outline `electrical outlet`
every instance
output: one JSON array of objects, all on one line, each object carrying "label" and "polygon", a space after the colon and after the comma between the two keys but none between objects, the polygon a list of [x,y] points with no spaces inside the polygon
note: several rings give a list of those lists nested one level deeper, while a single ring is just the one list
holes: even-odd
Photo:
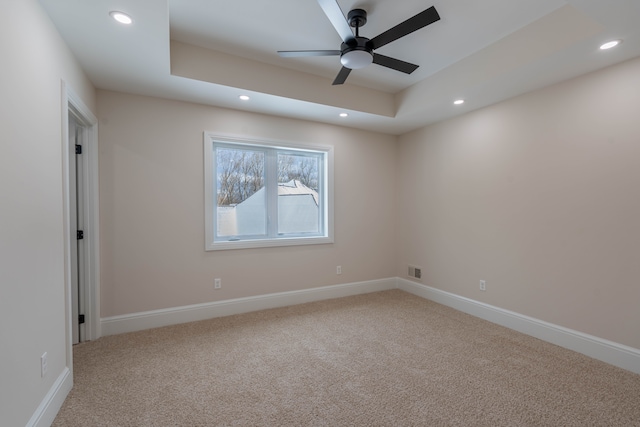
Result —
[{"label": "electrical outlet", "polygon": [[219,278],[215,278],[214,283],[214,288],[216,289],[220,289],[221,287],[221,279]]},{"label": "electrical outlet", "polygon": [[337,275],[341,275],[342,273],[342,271],[341,266],[337,266],[336,269],[336,273]]},{"label": "electrical outlet", "polygon": [[480,280],[479,287],[480,290],[482,291],[486,291],[486,281],[484,280]]},{"label": "electrical outlet", "polygon": [[45,377],[45,376],[47,372],[47,352],[44,352],[41,357],[41,377]]}]

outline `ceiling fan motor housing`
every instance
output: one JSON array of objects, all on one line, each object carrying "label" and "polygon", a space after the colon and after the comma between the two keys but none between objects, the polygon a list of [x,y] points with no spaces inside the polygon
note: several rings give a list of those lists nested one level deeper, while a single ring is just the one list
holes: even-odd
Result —
[{"label": "ceiling fan motor housing", "polygon": [[340,60],[343,66],[352,69],[360,69],[370,65],[373,61],[373,51],[368,38],[361,37],[357,37],[341,44],[341,56]]}]

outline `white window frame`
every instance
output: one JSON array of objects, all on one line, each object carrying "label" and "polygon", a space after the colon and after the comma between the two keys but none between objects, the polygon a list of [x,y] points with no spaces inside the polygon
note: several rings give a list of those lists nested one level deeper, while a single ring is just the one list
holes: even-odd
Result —
[{"label": "white window frame", "polygon": [[[333,146],[327,145],[316,145],[264,140],[257,140],[219,135],[211,132],[204,132],[203,142],[204,152],[204,193],[205,215],[205,251],[304,245],[325,244],[334,243],[333,178]],[[322,198],[324,210],[321,214],[323,221],[324,234],[317,236],[295,236],[247,239],[228,241],[216,241],[215,237],[216,233],[215,224],[217,217],[216,207],[217,193],[217,185],[216,160],[214,150],[214,143],[243,145],[284,150],[294,150],[320,153],[324,154],[324,189],[317,195]]]}]

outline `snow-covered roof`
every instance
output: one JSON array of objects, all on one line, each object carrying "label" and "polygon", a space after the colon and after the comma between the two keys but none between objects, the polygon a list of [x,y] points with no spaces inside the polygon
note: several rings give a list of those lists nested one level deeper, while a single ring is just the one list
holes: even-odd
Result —
[{"label": "snow-covered roof", "polygon": [[311,195],[317,205],[319,204],[318,193],[314,190],[301,183],[299,180],[294,179],[286,183],[278,183],[278,196],[299,195]]},{"label": "snow-covered roof", "polygon": [[[317,232],[319,215],[319,198],[317,192],[303,184],[298,180],[292,180],[286,183],[278,183],[278,231],[284,233]],[[264,234],[265,230],[265,188],[263,187],[242,202],[234,206],[217,206],[217,232],[218,236],[254,235]],[[289,196],[303,196],[301,197],[287,197]]]}]

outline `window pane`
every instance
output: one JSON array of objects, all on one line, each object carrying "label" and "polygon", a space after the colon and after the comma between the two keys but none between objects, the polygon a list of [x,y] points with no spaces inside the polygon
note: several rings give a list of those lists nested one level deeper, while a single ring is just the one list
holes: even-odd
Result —
[{"label": "window pane", "polygon": [[234,148],[217,146],[216,151],[217,219],[216,236],[221,237],[248,236],[265,235],[267,231],[266,216],[266,192],[264,187],[265,177],[265,155],[264,151],[241,148]]},{"label": "window pane", "polygon": [[303,153],[280,152],[277,157],[278,177],[278,234],[316,234],[321,233],[321,200],[319,196],[319,175],[321,168],[321,155]]},{"label": "window pane", "polygon": [[332,170],[333,149],[329,147],[298,146],[285,144],[276,146],[259,141],[238,141],[205,132],[205,250],[243,249],[248,248],[333,243]]}]

